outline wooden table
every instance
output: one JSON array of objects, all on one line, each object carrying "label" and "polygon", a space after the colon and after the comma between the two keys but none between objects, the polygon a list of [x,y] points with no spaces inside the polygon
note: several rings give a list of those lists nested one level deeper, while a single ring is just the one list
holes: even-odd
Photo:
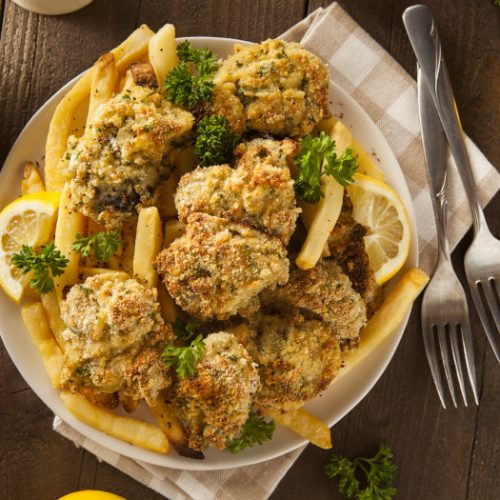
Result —
[{"label": "wooden table", "polygon": [[[400,499],[496,499],[500,490],[500,446],[499,431],[500,372],[474,312],[472,318],[481,406],[442,411],[428,369],[421,337],[417,303],[400,347],[386,372],[372,391],[333,431],[334,451],[352,456],[373,453],[381,440],[388,443],[394,450],[398,469],[397,482]],[[145,22],[154,30],[167,21],[176,24],[178,36],[207,35],[238,38],[257,41],[278,35],[322,4],[320,0],[220,0],[191,2],[184,0],[98,0],[83,10],[61,17],[46,17],[28,13],[8,0],[0,0],[1,39],[0,54],[0,165],[5,158],[16,137],[32,115],[60,86],[93,63],[97,55],[114,46],[137,26]],[[92,488],[113,491],[130,499],[160,498],[150,490],[80,449],[51,430],[52,414],[26,385],[1,345],[0,350],[0,497],[10,499],[53,499],[70,491]],[[500,62],[498,55],[500,9],[490,0],[424,1],[432,7],[438,24],[465,130],[492,162],[499,161]],[[401,23],[401,13],[411,2],[404,0],[347,0],[339,3],[415,77],[415,60]],[[309,446],[278,487],[272,499],[339,498],[334,482],[322,475],[322,465],[330,453]],[[488,220],[498,235],[500,200],[498,196],[486,211]],[[453,254],[463,281],[462,260],[470,239],[470,233]]]}]

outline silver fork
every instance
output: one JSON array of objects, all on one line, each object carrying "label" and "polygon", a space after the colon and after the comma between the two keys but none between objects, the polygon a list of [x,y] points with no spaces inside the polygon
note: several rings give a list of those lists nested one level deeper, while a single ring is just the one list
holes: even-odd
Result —
[{"label": "silver fork", "polygon": [[457,407],[449,349],[450,344],[455,372],[464,402],[468,406],[462,366],[460,343],[463,347],[463,353],[469,379],[476,404],[478,400],[473,346],[469,320],[469,314],[466,296],[452,266],[446,231],[446,158],[447,151],[445,136],[439,119],[420,69],[417,75],[419,108],[426,167],[436,223],[438,242],[438,260],[433,276],[424,293],[421,316],[423,339],[430,368],[439,397],[444,408],[446,408],[439,358],[436,347],[436,336],[439,347],[441,361],[453,404]]},{"label": "silver fork", "polygon": [[466,254],[464,264],[469,288],[489,342],[499,363],[500,361],[500,315],[499,302],[500,258],[500,242],[492,236],[487,224],[477,195],[476,186],[465,144],[451,85],[442,52],[441,44],[431,11],[427,6],[417,5],[407,9],[403,15],[403,20],[411,43],[439,116],[458,169],[472,211],[474,230],[474,239]]}]

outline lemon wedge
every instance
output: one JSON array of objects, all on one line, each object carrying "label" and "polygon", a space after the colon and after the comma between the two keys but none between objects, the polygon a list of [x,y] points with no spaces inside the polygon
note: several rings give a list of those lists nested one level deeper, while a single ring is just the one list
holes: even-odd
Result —
[{"label": "lemon wedge", "polygon": [[381,180],[358,173],[354,175],[354,182],[346,188],[353,205],[353,218],[359,223],[368,228],[369,232],[364,238],[365,246],[377,283],[381,285],[390,279],[402,268],[409,254],[411,238],[411,231],[409,219],[405,208],[401,200],[395,191]]},{"label": "lemon wedge", "polygon": [[29,280],[29,276],[23,276],[19,270],[12,264],[12,256],[21,250],[23,245],[37,247],[48,243],[53,234],[60,198],[60,193],[52,192],[37,192],[20,197],[9,204],[0,213],[0,285],[11,299],[18,303]]}]

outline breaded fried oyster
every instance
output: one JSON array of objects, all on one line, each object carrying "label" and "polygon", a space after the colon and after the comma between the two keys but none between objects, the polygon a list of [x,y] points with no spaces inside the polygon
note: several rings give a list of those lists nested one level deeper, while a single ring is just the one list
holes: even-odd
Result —
[{"label": "breaded fried oyster", "polygon": [[210,444],[222,449],[225,447],[225,442],[233,438],[237,435],[249,416],[253,396],[259,386],[259,377],[257,369],[244,347],[230,333],[218,332],[207,336],[204,341],[206,348],[196,365],[197,375],[179,380],[172,389],[174,407],[187,432],[189,448],[200,451]]},{"label": "breaded fried oyster", "polygon": [[168,177],[179,144],[192,128],[194,121],[192,114],[170,104],[158,90],[134,85],[109,100],[96,110],[96,115],[81,138],[70,137],[66,154],[61,161],[61,166],[70,180],[71,196],[77,210],[110,228],[116,227],[136,214],[139,207],[157,204],[159,184]]},{"label": "breaded fried oyster", "polygon": [[286,250],[278,238],[270,237],[245,225],[233,223],[225,219],[196,212],[187,218],[186,233],[159,254],[156,261],[157,270],[162,275],[168,291],[182,309],[200,319],[226,319],[235,314],[248,314],[258,309],[259,305],[258,294],[265,288],[287,283],[289,262],[286,256]]},{"label": "breaded fried oyster", "polygon": [[66,346],[61,377],[63,387],[83,394],[91,400],[98,401],[103,394],[111,395],[117,392],[126,406],[142,398],[154,400],[159,392],[170,385],[170,374],[159,358],[166,344],[174,340],[175,336],[170,326],[163,322],[156,296],[156,289],[147,288],[135,280],[116,273],[106,273],[87,278],[84,283],[74,285],[68,293],[61,307],[61,316],[67,327],[62,335]]},{"label": "breaded fried oyster", "polygon": [[361,328],[366,324],[366,307],[359,293],[354,290],[349,279],[333,261],[327,260],[320,260],[316,266],[309,270],[303,270],[294,267],[290,272],[290,278],[287,284],[272,291],[265,291],[260,298],[271,308],[282,309],[286,311],[297,309],[307,316],[318,318],[330,325],[339,340],[357,340]]},{"label": "breaded fried oyster", "polygon": [[341,365],[341,351],[338,342],[330,327],[319,320],[306,320],[298,312],[284,315],[263,315],[249,324],[244,323],[230,330],[245,347],[259,367],[261,385],[254,398],[254,407],[264,415],[296,409],[315,397],[318,393],[327,388],[338,372]]},{"label": "breaded fried oyster", "polygon": [[199,168],[183,176],[179,183],[175,197],[175,201],[180,220],[184,222],[191,213],[200,212],[228,219],[234,222],[247,223],[258,229],[279,237],[286,245],[295,229],[296,220],[300,210],[296,205],[293,181],[288,168],[298,147],[297,143],[289,139],[278,141],[267,139],[257,139],[236,147],[236,169],[226,165]]},{"label": "breaded fried oyster", "polygon": [[269,40],[247,47],[236,46],[234,55],[224,60],[214,76],[215,85],[211,109],[212,113],[225,116],[234,130],[240,134],[249,129],[280,136],[300,137],[309,133],[322,118],[329,116],[328,105],[329,81],[327,68],[319,58],[296,43],[290,43],[279,40]]}]

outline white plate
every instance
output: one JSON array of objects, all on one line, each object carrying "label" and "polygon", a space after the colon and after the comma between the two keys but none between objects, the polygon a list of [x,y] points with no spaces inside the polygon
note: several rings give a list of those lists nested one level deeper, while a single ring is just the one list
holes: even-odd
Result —
[{"label": "white plate", "polygon": [[[272,441],[237,454],[211,449],[207,451],[205,460],[197,461],[178,456],[174,451],[167,456],[145,450],[109,436],[75,419],[62,404],[57,391],[53,389],[45,372],[38,352],[23,325],[19,308],[0,292],[0,333],[13,362],[32,389],[51,410],[87,437],[98,443],[126,456],[149,463],[178,469],[201,470],[223,469],[258,463],[278,456],[295,449],[304,444],[304,440],[285,428],[278,428]],[[352,368],[350,372],[333,383],[330,388],[306,406],[309,411],[332,426],[356,406],[371,389],[385,370],[403,334],[407,322],[407,318],[402,326],[360,364]],[[416,224],[410,195],[404,176],[394,155],[382,134],[362,108],[332,81],[330,98],[332,114],[342,117],[343,122],[351,129],[354,136],[369,154],[375,153],[390,185],[399,193],[407,209],[411,223],[413,238],[406,269],[417,265],[417,251]],[[0,174],[0,208],[19,195],[24,162],[37,160],[43,165],[44,148],[49,122],[56,105],[76,79],[67,84],[42,106],[25,127],[10,152]],[[194,37],[190,39],[195,47],[207,46],[222,58],[229,55],[235,42],[249,44],[238,40],[206,37]],[[148,415],[145,408],[137,410],[137,416]]]}]

